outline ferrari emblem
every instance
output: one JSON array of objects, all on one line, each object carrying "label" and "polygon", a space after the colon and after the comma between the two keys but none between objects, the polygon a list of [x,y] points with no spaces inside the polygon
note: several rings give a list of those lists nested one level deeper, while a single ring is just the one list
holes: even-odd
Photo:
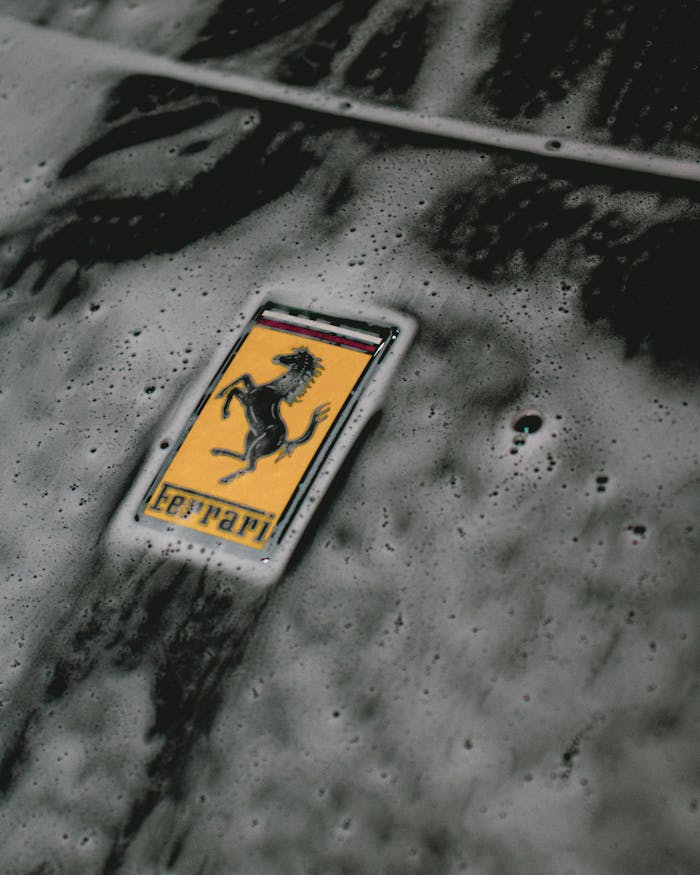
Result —
[{"label": "ferrari emblem", "polygon": [[250,550],[267,551],[279,544],[290,527],[339,434],[346,429],[354,407],[382,357],[396,339],[398,331],[395,325],[333,318],[295,308],[270,303],[259,309],[213,379],[141,502],[137,518],[169,529],[186,528],[198,539],[223,541]]}]

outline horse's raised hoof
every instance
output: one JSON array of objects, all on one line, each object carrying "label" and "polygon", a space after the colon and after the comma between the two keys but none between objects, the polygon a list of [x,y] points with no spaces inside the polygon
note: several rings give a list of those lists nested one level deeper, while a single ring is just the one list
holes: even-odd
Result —
[{"label": "horse's raised hoof", "polygon": [[225,456],[243,461],[247,460],[246,459],[245,455],[237,452],[222,448],[212,448],[209,452],[213,455],[221,456]]}]

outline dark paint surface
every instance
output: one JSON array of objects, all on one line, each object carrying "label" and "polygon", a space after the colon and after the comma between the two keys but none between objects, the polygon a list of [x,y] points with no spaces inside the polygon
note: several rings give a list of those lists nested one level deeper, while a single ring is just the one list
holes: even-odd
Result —
[{"label": "dark paint surface", "polygon": [[565,4],[548,1],[517,0],[506,7],[499,21],[499,56],[480,84],[486,99],[504,120],[522,115],[533,119],[550,106],[570,98],[582,78],[598,67],[600,77],[595,108],[590,113],[591,124],[609,131],[613,142],[644,148],[661,143],[677,141],[697,145],[700,119],[695,98],[700,68],[692,36],[700,20],[700,10],[695,2],[659,3],[578,0]]},{"label": "dark paint surface", "polygon": [[[698,834],[697,369],[695,302],[698,192],[673,185],[428,143],[122,70],[108,55],[81,57],[18,32],[2,48],[9,125],[3,127],[2,276],[2,469],[8,473],[6,525],[0,537],[4,587],[2,707],[2,868],[11,873],[261,873],[318,872],[695,873],[700,863]],[[323,308],[383,303],[415,313],[421,333],[384,406],[315,519],[287,577],[271,593],[245,586],[212,563],[199,569],[181,542],[167,555],[116,548],[104,534],[162,420],[192,379],[228,350],[247,295],[280,286]],[[670,130],[665,77],[649,113],[640,112],[651,80],[669,63],[692,92],[692,27],[673,9],[599,3],[571,7],[565,20],[556,4],[504,4],[496,23],[474,3],[491,66],[463,77],[452,45],[440,58],[451,8],[437,4],[294,4],[177,4],[172,55],[268,68],[287,81],[335,86],[410,106],[432,105],[435,75],[484,112],[527,125],[570,98],[591,137],[605,127],[618,142],[694,142],[692,109],[679,101]],[[129,41],[129,3],[86,4],[26,4],[23,13],[47,25]],[[637,70],[645,27],[668,50]],[[575,86],[601,57],[593,105]]]},{"label": "dark paint surface", "polygon": [[695,45],[699,11],[695,2],[647,3],[637,0],[575,0],[564,5],[553,0],[451,3],[446,0],[312,0],[264,0],[251,4],[217,0],[156,0],[150,4],[124,0],[87,0],[83,3],[54,0],[3,0],[0,10],[38,24],[160,52],[189,61],[219,65],[293,84],[341,89],[360,97],[372,96],[427,111],[522,126],[546,132],[696,157],[700,116],[695,99],[700,71]]}]

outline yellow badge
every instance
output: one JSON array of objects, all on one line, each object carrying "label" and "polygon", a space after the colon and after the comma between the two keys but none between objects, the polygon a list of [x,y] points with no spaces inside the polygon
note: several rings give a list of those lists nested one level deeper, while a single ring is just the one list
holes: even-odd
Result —
[{"label": "yellow badge", "polygon": [[260,552],[281,539],[325,457],[346,422],[373,369],[399,334],[396,326],[337,319],[269,302],[256,313],[206,392],[141,503],[140,516]]}]

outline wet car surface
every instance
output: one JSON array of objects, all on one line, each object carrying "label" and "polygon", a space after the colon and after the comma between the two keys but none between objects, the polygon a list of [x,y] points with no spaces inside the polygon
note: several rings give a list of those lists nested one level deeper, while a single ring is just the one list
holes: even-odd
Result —
[{"label": "wet car surface", "polygon": [[[385,105],[696,161],[694,5],[597,4],[503,3],[195,3],[0,3],[2,91],[2,462],[6,515],[2,535],[2,867],[10,873],[407,873],[695,873],[700,859],[698,835],[697,371],[698,188],[691,183],[440,140],[154,74],[146,53]],[[277,288],[318,309],[388,306],[414,316],[420,330],[385,399],[311,523],[287,574],[273,589],[244,584],[214,561],[202,566],[182,542],[167,552],[116,547],[107,532],[136,472],[189,385],[232,346],[245,303]]]}]

